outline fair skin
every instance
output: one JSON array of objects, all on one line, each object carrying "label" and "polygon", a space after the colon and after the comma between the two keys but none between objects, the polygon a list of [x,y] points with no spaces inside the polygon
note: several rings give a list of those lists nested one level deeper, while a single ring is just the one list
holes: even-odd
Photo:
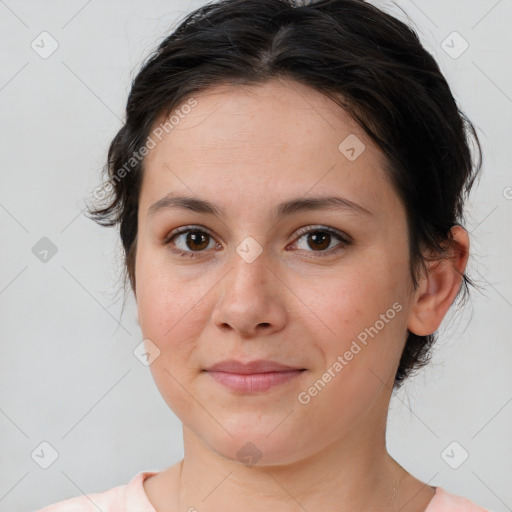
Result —
[{"label": "fair skin", "polygon": [[[150,369],[163,399],[183,423],[184,459],[145,481],[144,490],[157,512],[191,511],[214,512],[277,510],[281,512],[318,511],[424,511],[435,490],[406,472],[387,452],[385,438],[386,420],[394,379],[408,330],[423,336],[435,332],[458,293],[469,250],[468,234],[460,227],[452,228],[455,240],[453,258],[434,265],[413,292],[408,267],[407,225],[404,207],[384,174],[384,156],[348,114],[321,93],[295,82],[274,80],[258,87],[218,86],[195,96],[198,103],[148,154],[139,202],[135,292],[142,334],[161,350]],[[305,369],[298,377],[260,393],[237,393],[216,381],[203,369],[223,359],[270,359]],[[299,393],[309,389],[366,328],[373,326],[396,302],[403,306],[308,404],[298,402]],[[370,214],[339,208],[295,212],[278,219],[275,213],[278,204],[293,198],[310,198],[329,195],[344,197],[368,209]],[[171,192],[209,201],[225,212],[223,217],[176,208],[148,214],[148,207]],[[339,143],[354,133],[367,147],[353,162],[338,150]],[[320,247],[306,234],[297,234],[301,227],[318,236],[328,227],[351,238],[347,246],[334,234]],[[236,250],[247,237],[252,237],[263,251],[249,264]],[[262,456],[250,467],[236,453],[250,441]],[[205,233],[194,242],[185,234],[177,235],[169,246],[163,243],[177,228],[190,226]],[[187,253],[184,257],[171,251],[171,246]],[[400,483],[395,499],[392,487]]]}]

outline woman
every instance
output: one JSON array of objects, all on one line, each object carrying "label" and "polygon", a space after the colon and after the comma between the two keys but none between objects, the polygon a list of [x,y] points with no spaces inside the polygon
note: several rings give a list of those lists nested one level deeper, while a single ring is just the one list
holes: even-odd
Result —
[{"label": "woman", "polygon": [[[126,258],[126,277],[136,298],[146,359],[162,397],[183,423],[184,459],[164,470],[140,472],[126,485],[54,504],[40,511],[88,510],[153,512],[174,511],[397,511],[406,512],[485,511],[469,500],[416,479],[388,454],[384,437],[391,393],[428,360],[437,329],[454,300],[472,283],[465,274],[470,242],[462,223],[464,200],[481,168],[481,150],[473,125],[458,108],[439,67],[409,27],[363,0],[324,0],[301,5],[291,0],[226,0],[206,5],[189,15],[146,62],[132,84],[124,124],[109,146],[108,179],[98,198],[110,187],[109,202],[91,210],[91,217],[103,225],[119,225]],[[478,162],[472,160],[469,136],[477,142]]]}]

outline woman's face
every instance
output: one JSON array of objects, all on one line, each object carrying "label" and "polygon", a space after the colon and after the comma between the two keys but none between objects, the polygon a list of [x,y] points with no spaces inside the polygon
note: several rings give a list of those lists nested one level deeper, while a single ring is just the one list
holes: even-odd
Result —
[{"label": "woman's face", "polygon": [[[141,329],[152,357],[151,372],[163,398],[184,424],[213,451],[233,460],[260,459],[258,463],[279,464],[303,459],[342,439],[371,444],[377,434],[381,442],[394,377],[406,338],[411,303],[406,215],[404,208],[383,171],[383,155],[345,111],[318,92],[295,82],[273,81],[259,87],[216,87],[194,97],[166,129],[154,132],[156,145],[147,156],[139,205],[136,265],[136,295]],[[216,380],[206,369],[227,358],[241,361],[272,360],[304,371],[264,391],[233,389]],[[213,204],[219,215],[206,208],[179,207],[179,202],[151,210],[151,206],[169,194]],[[353,208],[334,201],[315,209],[313,199],[339,197],[361,206]],[[172,236],[185,227],[191,231]]]}]

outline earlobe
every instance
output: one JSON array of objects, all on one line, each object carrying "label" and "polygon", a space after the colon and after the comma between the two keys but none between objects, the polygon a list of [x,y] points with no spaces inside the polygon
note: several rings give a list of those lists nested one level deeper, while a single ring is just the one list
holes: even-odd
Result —
[{"label": "earlobe", "polygon": [[424,336],[434,333],[439,327],[443,319],[459,292],[469,254],[469,238],[467,232],[460,226],[455,226],[451,229],[453,238],[449,255],[444,259],[428,262],[428,274],[424,276],[417,289],[407,325],[409,331],[420,336]]}]

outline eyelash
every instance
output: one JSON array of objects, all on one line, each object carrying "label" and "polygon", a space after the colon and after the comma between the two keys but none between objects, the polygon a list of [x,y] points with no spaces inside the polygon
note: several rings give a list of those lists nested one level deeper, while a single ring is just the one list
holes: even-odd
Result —
[{"label": "eyelash", "polygon": [[[308,252],[319,253],[318,255],[306,256],[310,258],[319,258],[329,256],[337,253],[351,244],[351,241],[349,240],[338,231],[322,226],[314,226],[311,228],[305,228],[298,231],[297,236],[297,240],[308,234],[318,232],[326,233],[339,239],[341,243],[334,248],[326,251],[305,251]],[[181,235],[192,231],[205,234],[212,239],[215,239],[205,230],[195,226],[186,226],[170,233],[163,242],[164,246],[169,246],[171,251],[174,253],[184,257],[194,258],[196,257],[194,253],[201,253],[206,251],[185,251],[175,248],[172,240]]]}]

